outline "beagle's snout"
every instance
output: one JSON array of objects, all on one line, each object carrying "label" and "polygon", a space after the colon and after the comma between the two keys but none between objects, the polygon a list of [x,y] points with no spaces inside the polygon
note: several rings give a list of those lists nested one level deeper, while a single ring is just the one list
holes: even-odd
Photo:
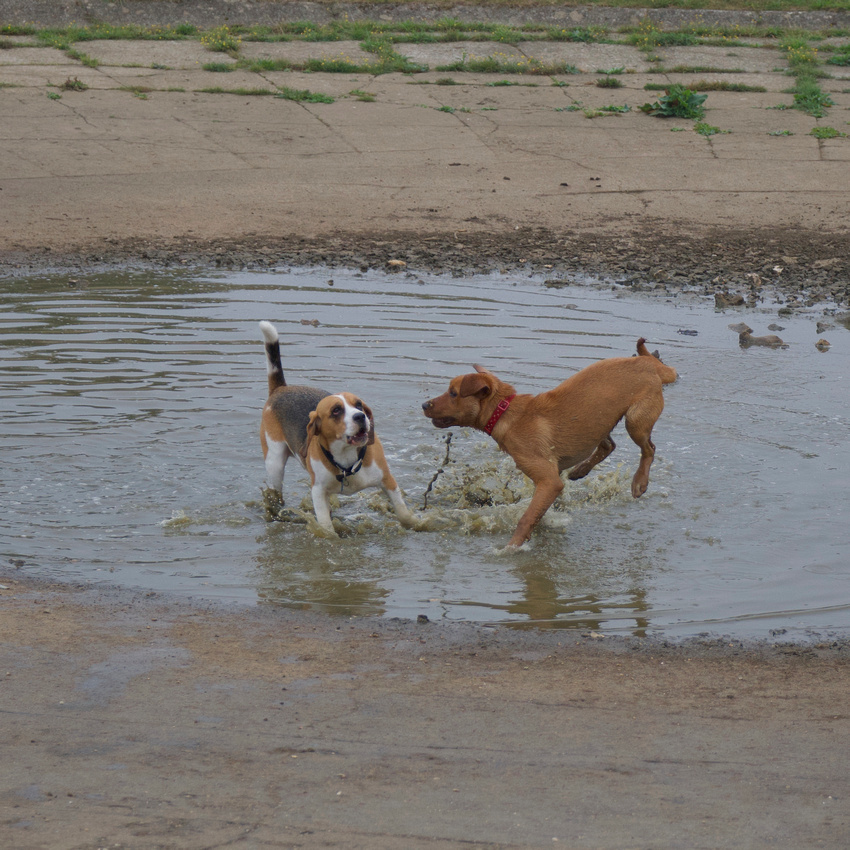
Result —
[{"label": "beagle's snout", "polygon": [[356,423],[361,425],[365,423],[366,419],[366,414],[362,412],[358,412],[353,415],[353,421]]}]

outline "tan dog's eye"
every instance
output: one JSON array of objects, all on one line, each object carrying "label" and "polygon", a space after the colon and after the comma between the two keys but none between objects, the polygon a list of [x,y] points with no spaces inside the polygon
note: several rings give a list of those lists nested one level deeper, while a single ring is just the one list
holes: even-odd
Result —
[{"label": "tan dog's eye", "polygon": [[450,389],[449,392],[450,397],[455,398],[457,397],[457,393],[456,390],[452,389]]}]

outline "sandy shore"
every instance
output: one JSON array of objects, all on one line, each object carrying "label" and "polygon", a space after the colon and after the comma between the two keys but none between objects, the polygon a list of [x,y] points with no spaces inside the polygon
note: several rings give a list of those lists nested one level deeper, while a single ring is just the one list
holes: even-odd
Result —
[{"label": "sandy shore", "polygon": [[[846,771],[848,648],[844,641],[808,646],[745,646],[720,640],[676,646],[590,636],[380,621],[344,621],[268,607],[244,609],[102,589],[35,583],[8,564],[0,592],[2,759],[0,845],[17,848],[398,847],[742,848],[844,848],[850,831],[850,792]],[[431,73],[411,77],[289,72],[210,74],[190,43],[163,59],[151,44],[91,44],[85,50],[101,62],[91,68],[49,47],[1,49],[0,275],[20,276],[55,268],[80,272],[119,264],[255,266],[306,263],[378,266],[399,258],[411,269],[480,270],[519,265],[563,278],[580,271],[610,274],[645,288],[694,286],[758,296],[761,286],[775,286],[795,300],[850,301],[849,141],[813,139],[811,127],[841,120],[850,104],[847,81],[828,84],[836,104],[826,120],[770,108],[791,101],[779,56],[743,50],[753,64],[723,78],[759,82],[765,92],[711,92],[707,121],[727,132],[707,137],[640,113],[650,75],[634,48],[580,57],[585,73],[493,88],[493,76]],[[334,103],[302,103],[269,96],[202,92],[212,86],[280,92],[283,86],[325,92]],[[633,65],[617,91],[595,86],[597,69]],[[617,101],[631,112],[590,118],[584,113]],[[85,90],[59,88],[75,78]]]}]

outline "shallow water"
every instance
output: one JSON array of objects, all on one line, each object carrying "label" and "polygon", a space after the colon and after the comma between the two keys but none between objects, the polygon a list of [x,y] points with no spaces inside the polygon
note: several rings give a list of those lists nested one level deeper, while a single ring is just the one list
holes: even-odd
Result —
[{"label": "shallow water", "polygon": [[[780,319],[773,300],[755,310],[718,312],[707,298],[684,294],[673,299],[598,286],[547,288],[542,279],[500,274],[476,279],[313,270],[223,274],[127,272],[72,278],[66,275],[5,283],[0,300],[3,471],[2,558],[28,574],[246,601],[261,600],[346,614],[479,621],[680,637],[704,632],[783,639],[850,633],[850,572],[847,489],[850,460],[850,332],[840,325],[820,335],[814,330],[823,308]],[[639,452],[619,425],[616,452],[585,480],[571,483],[523,551],[501,551],[531,492],[526,481],[483,433],[453,429],[448,461],[423,506],[425,491],[447,456],[446,431],[436,431],[419,411],[422,401],[443,391],[449,379],[479,361],[527,393],[548,389],[595,359],[631,354],[640,335],[680,372],[679,382],[665,389],[666,408],[653,433],[657,454],[647,495],[636,501],[628,493]],[[393,472],[428,531],[401,530],[378,490],[343,498],[335,510],[343,540],[322,539],[311,522],[306,473],[291,460],[284,489],[288,520],[269,522],[262,500],[264,473],[257,431],[266,385],[264,354],[256,322],[271,319],[281,332],[283,361],[288,381],[356,391],[371,405]],[[741,349],[728,324],[743,320],[761,334],[777,320],[788,349]],[[819,335],[833,343],[828,353],[814,348]]]}]

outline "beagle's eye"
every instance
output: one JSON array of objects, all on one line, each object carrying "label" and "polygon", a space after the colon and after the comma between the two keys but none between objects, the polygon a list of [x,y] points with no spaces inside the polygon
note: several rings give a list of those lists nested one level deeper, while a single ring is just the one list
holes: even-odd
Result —
[{"label": "beagle's eye", "polygon": [[357,399],[354,406],[359,410],[363,410],[363,405],[362,401],[358,400]]},{"label": "beagle's eye", "polygon": [[344,409],[339,405],[335,405],[330,414],[334,417],[338,417],[342,415]]}]

